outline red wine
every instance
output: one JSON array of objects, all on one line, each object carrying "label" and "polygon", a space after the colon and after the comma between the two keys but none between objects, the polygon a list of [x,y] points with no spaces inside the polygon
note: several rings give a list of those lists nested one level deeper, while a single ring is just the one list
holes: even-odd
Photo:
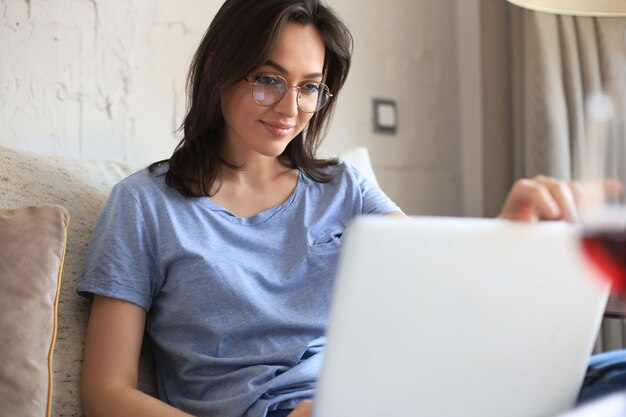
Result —
[{"label": "red wine", "polygon": [[609,231],[587,232],[583,234],[582,243],[583,250],[587,256],[602,272],[611,282],[613,292],[622,294],[626,293],[626,231],[621,230],[619,231]]}]

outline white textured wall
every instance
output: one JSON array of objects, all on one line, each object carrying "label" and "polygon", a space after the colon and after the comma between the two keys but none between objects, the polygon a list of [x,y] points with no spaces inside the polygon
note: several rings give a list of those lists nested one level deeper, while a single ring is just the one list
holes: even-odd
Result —
[{"label": "white textured wall", "polygon": [[181,121],[185,105],[184,88],[187,67],[194,49],[219,5],[219,1],[189,0],[182,1],[124,0],[1,0],[0,5],[0,118],[0,140],[3,144],[42,152],[101,159],[107,158],[135,162],[141,162],[167,157],[177,142],[174,133]]},{"label": "white textured wall", "polygon": [[[212,17],[222,3],[218,0],[0,0],[0,144],[40,152],[100,159],[115,159],[135,163],[143,163],[168,157],[178,140],[175,131],[181,122],[185,109],[184,86],[187,68],[194,50]],[[458,81],[455,6],[452,0],[329,0],[352,30],[356,42],[353,69],[339,103],[331,132],[322,150],[324,154],[334,154],[354,146],[365,146],[369,148],[381,186],[410,214],[462,214],[462,194],[459,131]],[[398,133],[393,137],[372,132],[372,97],[394,99],[398,102],[399,118]]]}]

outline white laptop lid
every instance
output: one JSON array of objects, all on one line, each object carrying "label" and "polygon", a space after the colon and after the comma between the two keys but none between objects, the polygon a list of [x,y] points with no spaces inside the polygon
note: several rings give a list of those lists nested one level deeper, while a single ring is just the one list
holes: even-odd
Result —
[{"label": "white laptop lid", "polygon": [[383,217],[363,217],[353,222],[346,231],[331,311],[325,360],[314,404],[314,417],[416,417],[546,417],[564,411],[574,404],[601,320],[608,293],[608,284],[581,256],[575,227],[560,222],[527,224],[499,220],[421,217],[411,220]]}]

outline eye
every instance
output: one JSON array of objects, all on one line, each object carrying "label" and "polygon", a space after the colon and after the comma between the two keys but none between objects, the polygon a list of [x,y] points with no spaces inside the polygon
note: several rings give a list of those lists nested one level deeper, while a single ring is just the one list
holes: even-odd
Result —
[{"label": "eye", "polygon": [[281,84],[281,82],[275,77],[268,75],[262,75],[257,78],[256,82],[261,85],[270,87],[271,86],[275,86]]},{"label": "eye", "polygon": [[303,94],[310,95],[317,94],[319,91],[319,84],[317,83],[308,83],[301,86],[300,85],[300,90]]}]

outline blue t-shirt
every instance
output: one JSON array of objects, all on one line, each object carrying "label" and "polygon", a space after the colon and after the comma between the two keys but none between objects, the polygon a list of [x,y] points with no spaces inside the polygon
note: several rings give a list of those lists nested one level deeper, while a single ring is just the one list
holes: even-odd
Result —
[{"label": "blue t-shirt", "polygon": [[295,189],[286,202],[250,218],[240,218],[205,198],[190,198],[167,186],[162,175],[168,167],[163,166],[153,173],[143,170],[125,179],[114,187],[94,231],[83,275],[77,286],[78,293],[87,297],[96,294],[136,303],[147,311],[146,330],[152,341],[157,365],[158,388],[161,399],[195,416],[263,417],[268,409],[293,408],[300,400],[312,397],[322,360],[329,306],[343,232],[350,220],[359,215],[382,214],[400,210],[384,193],[348,164],[342,163],[327,169],[338,176],[328,184],[317,183],[301,173]]}]

